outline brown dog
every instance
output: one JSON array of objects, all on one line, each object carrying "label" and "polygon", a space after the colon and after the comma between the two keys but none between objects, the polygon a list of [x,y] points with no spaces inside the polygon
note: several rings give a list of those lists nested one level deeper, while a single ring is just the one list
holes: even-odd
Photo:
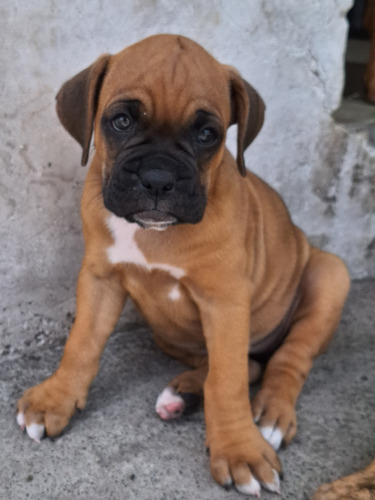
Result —
[{"label": "brown dog", "polygon": [[331,483],[322,485],[315,494],[312,500],[371,500],[375,499],[375,459],[368,467],[363,470],[346,477],[340,479]]},{"label": "brown dog", "polygon": [[[46,433],[52,436],[60,434],[77,408],[84,408],[91,381],[96,376],[102,351],[129,295],[137,304],[152,327],[156,342],[163,350],[193,368],[174,379],[157,400],[157,412],[165,420],[180,415],[193,398],[204,393],[207,445],[210,449],[211,472],[216,481],[225,487],[234,482],[240,492],[259,495],[261,485],[272,491],[279,491],[280,464],[274,449],[291,440],[296,432],[295,403],[314,358],[326,347],[338,323],[349,286],[348,271],[340,259],[310,246],[302,232],[293,224],[281,199],[269,186],[244,168],[243,152],[259,132],[263,122],[264,106],[259,94],[232,68],[219,63],[193,41],[180,36],[160,35],[143,40],[114,56],[104,55],[91,66],[64,84],[57,97],[57,110],[62,124],[83,147],[82,163],[86,164],[93,129],[96,150],[83,191],[82,214],[86,251],[78,282],[76,318],[58,370],[41,384],[28,390],[18,403],[18,423],[37,441]],[[249,362],[249,358],[267,362],[262,388],[250,407],[248,385],[258,364]],[[226,129],[233,123],[238,123],[238,154],[236,162],[225,147]]]}]

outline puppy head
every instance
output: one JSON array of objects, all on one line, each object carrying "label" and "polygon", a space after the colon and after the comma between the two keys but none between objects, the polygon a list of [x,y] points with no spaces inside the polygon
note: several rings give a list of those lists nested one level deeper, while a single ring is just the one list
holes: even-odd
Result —
[{"label": "puppy head", "polygon": [[86,165],[92,133],[94,129],[96,153],[100,158],[103,168],[103,196],[105,207],[117,215],[146,228],[162,229],[175,223],[198,223],[203,217],[210,182],[216,169],[220,167],[225,145],[226,130],[233,123],[238,123],[237,164],[241,175],[246,176],[243,153],[258,133],[263,123],[264,105],[259,95],[233,68],[220,64],[200,46],[187,38],[173,35],[158,35],[144,40],[113,56],[104,55],[89,67],[64,84],[57,97],[57,110],[60,120],[69,133],[80,143],[83,149],[82,164]]}]

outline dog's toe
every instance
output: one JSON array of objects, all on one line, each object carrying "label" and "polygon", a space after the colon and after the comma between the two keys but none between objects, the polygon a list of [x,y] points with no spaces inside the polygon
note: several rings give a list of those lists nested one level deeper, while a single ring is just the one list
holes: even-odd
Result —
[{"label": "dog's toe", "polygon": [[169,420],[174,419],[180,417],[183,413],[185,409],[185,403],[183,398],[171,387],[166,387],[158,397],[157,400],[155,409],[159,416],[164,420]]},{"label": "dog's toe", "polygon": [[40,442],[43,437],[45,433],[45,428],[43,424],[40,424],[32,423],[28,426],[26,426],[26,429],[28,436],[36,442],[40,443]]},{"label": "dog's toe", "polygon": [[250,481],[248,483],[244,484],[236,484],[236,487],[237,491],[243,494],[248,495],[252,495],[257,497],[260,498],[261,494],[261,487],[259,482],[253,477],[252,477]]},{"label": "dog's toe", "polygon": [[23,432],[25,429],[26,424],[25,421],[25,417],[23,413],[19,412],[16,417],[17,423],[20,427]]},{"label": "dog's toe", "polygon": [[262,486],[267,490],[274,493],[280,494],[280,477],[277,471],[273,469],[273,474],[274,476],[272,481],[266,482],[261,482]]},{"label": "dog's toe", "polygon": [[43,424],[39,424],[34,422],[29,422],[27,425],[26,422],[25,415],[21,412],[19,412],[16,417],[17,423],[23,432],[26,429],[27,434],[30,438],[39,443],[44,436],[45,432],[45,427]]},{"label": "dog's toe", "polygon": [[275,450],[279,449],[282,444],[287,445],[295,435],[297,426],[295,410],[293,405],[271,392],[261,390],[256,396],[252,404],[254,419],[258,426],[263,436]]},{"label": "dog's toe", "polygon": [[260,427],[260,430],[263,436],[276,451],[280,448],[283,438],[283,434],[281,430],[277,427],[269,426],[263,426],[265,427]]}]

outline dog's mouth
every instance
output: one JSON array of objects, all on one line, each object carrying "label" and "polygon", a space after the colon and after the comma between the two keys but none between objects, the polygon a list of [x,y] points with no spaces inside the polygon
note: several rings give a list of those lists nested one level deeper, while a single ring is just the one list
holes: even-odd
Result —
[{"label": "dog's mouth", "polygon": [[161,231],[167,228],[168,226],[176,224],[178,220],[175,216],[158,210],[146,210],[148,211],[143,211],[132,214],[131,218],[140,226],[145,229],[152,229]]}]

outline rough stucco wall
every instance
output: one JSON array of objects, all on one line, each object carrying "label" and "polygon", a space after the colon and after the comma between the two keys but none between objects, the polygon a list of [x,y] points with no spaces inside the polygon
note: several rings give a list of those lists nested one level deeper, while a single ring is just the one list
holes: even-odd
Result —
[{"label": "rough stucco wall", "polygon": [[43,342],[49,333],[53,337],[65,335],[74,312],[75,285],[83,248],[80,232],[79,201],[85,170],[80,168],[80,148],[59,125],[54,108],[54,97],[63,82],[88,65],[103,52],[113,53],[146,36],[159,32],[181,33],[198,41],[220,60],[238,68],[244,77],[258,89],[267,103],[267,116],[263,131],[246,155],[248,165],[281,192],[295,220],[318,244],[343,256],[349,264],[353,276],[375,275],[374,258],[369,258],[375,235],[373,186],[373,173],[366,161],[358,163],[359,155],[372,155],[361,137],[350,137],[332,121],[330,114],[339,104],[343,80],[343,55],[347,30],[345,16],[352,0],[328,0],[324,2],[285,0],[281,2],[266,0],[223,2],[216,0],[182,2],[166,0],[68,2],[15,0],[0,3],[1,63],[2,72],[0,100],[1,115],[0,240],[0,298],[0,347],[6,355],[34,342]]}]

